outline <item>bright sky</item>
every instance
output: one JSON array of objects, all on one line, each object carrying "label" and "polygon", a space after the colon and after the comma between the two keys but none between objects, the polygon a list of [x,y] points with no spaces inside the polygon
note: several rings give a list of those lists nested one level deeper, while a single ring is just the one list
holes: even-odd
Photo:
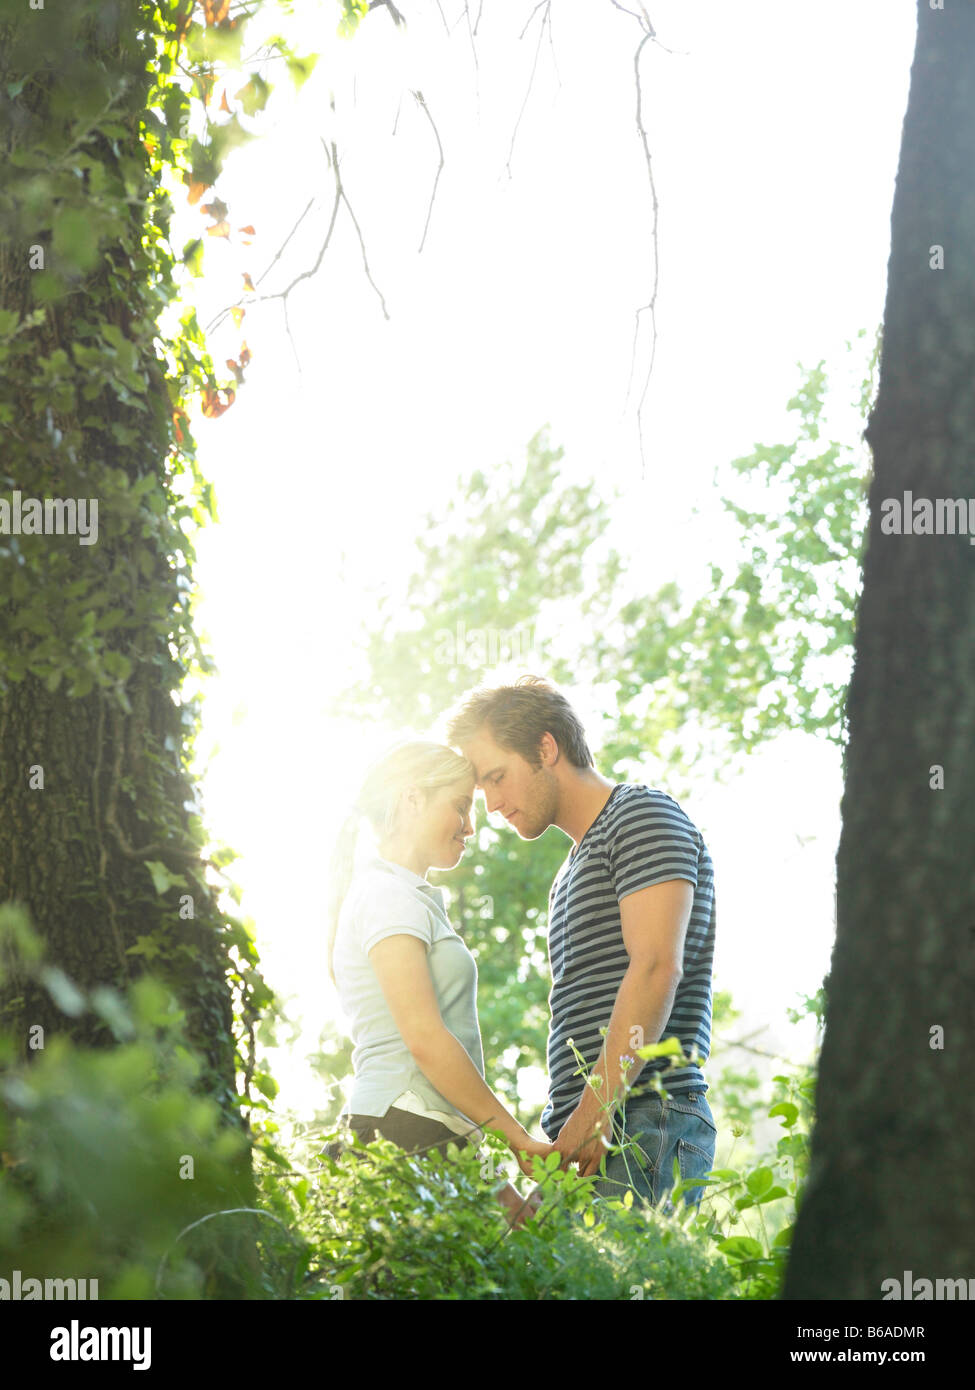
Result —
[{"label": "bright sky", "polygon": [[[199,539],[200,620],[222,673],[208,688],[202,746],[208,819],[217,837],[236,846],[246,913],[255,917],[265,973],[303,1030],[274,1064],[283,1103],[306,1116],[323,1103],[320,1083],[303,1062],[335,1006],[324,973],[323,873],[333,833],[363,761],[388,742],[390,730],[334,727],[322,711],[348,678],[353,638],[371,611],[370,586],[406,579],[413,537],[469,471],[524,457],[526,441],[547,421],[567,476],[622,490],[613,537],[627,556],[634,593],[672,578],[697,586],[709,560],[734,559],[734,536],[718,505],[732,458],[793,435],[785,408],[803,364],[840,365],[844,342],[882,319],[891,202],[915,31],[914,0],[656,0],[650,12],[661,45],[643,49],[644,110],[660,206],[657,358],[643,414],[647,464],[641,463],[634,411],[647,366],[645,335],[627,405],[635,309],[649,298],[653,267],[646,165],[634,122],[636,21],[610,4],[554,3],[507,171],[510,145],[534,64],[541,8],[519,41],[533,4],[484,4],[474,55],[461,4],[442,0],[450,37],[436,3],[405,3],[407,35],[378,10],[351,44],[336,40],[337,4],[296,0],[295,45],[323,54],[297,102],[274,97],[260,139],[235,155],[218,186],[233,227],[254,224],[254,245],[209,241],[200,322],[238,298],[243,270],[258,280],[311,198],[318,201],[259,290],[277,292],[314,263],[327,229],[335,185],[321,145],[336,140],[343,177],[390,320],[364,273],[356,234],[344,207],[319,271],[290,295],[290,343],[279,300],[250,306],[239,333],[228,322],[211,340],[218,363],[247,341],[254,357],[234,407],[216,422],[194,421],[202,471],[216,483],[222,523]],[[704,768],[686,809],[705,834],[714,860],[718,898],[717,981],[745,1011],[737,1034],[768,1026],[758,1044],[801,1054],[809,1036],[787,1028],[784,1009],[817,988],[828,965],[833,929],[833,871],[841,787],[838,754],[802,735],[769,746],[726,788]],[[438,158],[433,130],[410,91],[422,90],[446,155],[423,253],[418,253]],[[199,210],[185,208],[173,243],[200,234]]]}]

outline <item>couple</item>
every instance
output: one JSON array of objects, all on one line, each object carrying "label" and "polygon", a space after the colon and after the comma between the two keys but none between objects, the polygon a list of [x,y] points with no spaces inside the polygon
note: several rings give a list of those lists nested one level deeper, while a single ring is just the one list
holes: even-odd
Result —
[{"label": "couple", "polygon": [[[379,1134],[408,1151],[479,1141],[481,1124],[502,1132],[522,1171],[531,1175],[531,1156],[557,1152],[584,1175],[596,1174],[606,1156],[596,1193],[658,1203],[672,1184],[675,1157],[682,1178],[702,1177],[713,1165],[716,1130],[697,1063],[670,1069],[666,1057],[643,1062],[634,1051],[664,1038],[679,1038],[684,1058],[709,1056],[715,916],[712,864],[702,836],[670,796],[641,784],[615,784],[596,771],[581,723],[564,696],[545,680],[527,675],[512,685],[473,693],[449,722],[447,737],[457,750],[417,741],[396,748],[370,770],[338,841],[332,866],[329,968],[351,1027],[354,1077],[347,1124],[363,1143]],[[528,1133],[486,1083],[476,1004],[477,971],[473,957],[447,917],[442,891],[427,882],[427,870],[454,868],[471,836],[474,789],[482,790],[488,812],[499,811],[523,840],[535,840],[554,824],[574,842],[549,895],[548,938],[552,980],[548,1050],[549,1098],[541,1119],[547,1142]],[[356,836],[363,816],[372,824],[380,852],[353,872]],[[498,1196],[514,1224],[538,1206],[509,1184]],[[686,1201],[699,1202],[701,1187],[689,1189]],[[579,1075],[578,1051],[592,1080]]]}]

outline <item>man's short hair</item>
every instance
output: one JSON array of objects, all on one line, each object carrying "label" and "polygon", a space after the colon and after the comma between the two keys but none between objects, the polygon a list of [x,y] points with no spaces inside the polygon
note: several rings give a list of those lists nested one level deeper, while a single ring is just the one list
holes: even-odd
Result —
[{"label": "man's short hair", "polygon": [[461,746],[486,726],[496,742],[502,747],[519,754],[535,768],[540,767],[539,746],[542,737],[547,731],[554,738],[560,750],[574,766],[582,768],[595,766],[582,724],[565,697],[549,682],[540,677],[525,674],[512,685],[474,691],[449,719],[446,736],[455,747]]}]

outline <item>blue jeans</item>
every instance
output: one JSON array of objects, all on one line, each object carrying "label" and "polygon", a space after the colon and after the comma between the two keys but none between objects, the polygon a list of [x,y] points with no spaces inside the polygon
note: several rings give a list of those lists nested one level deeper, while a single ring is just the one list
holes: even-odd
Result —
[{"label": "blue jeans", "polygon": [[[713,1166],[716,1140],[716,1127],[704,1091],[694,1090],[674,1094],[665,1100],[653,1090],[630,1098],[614,1116],[614,1141],[619,1144],[621,1135],[637,1144],[645,1160],[642,1166],[632,1147],[606,1157],[606,1177],[598,1180],[595,1190],[598,1196],[622,1198],[628,1186],[633,1190],[634,1197],[656,1207],[673,1185],[673,1162],[677,1157],[681,1179],[705,1176]],[[694,1187],[684,1194],[684,1203],[697,1206],[706,1188]],[[668,1199],[664,1209],[673,1211],[673,1205]]]}]

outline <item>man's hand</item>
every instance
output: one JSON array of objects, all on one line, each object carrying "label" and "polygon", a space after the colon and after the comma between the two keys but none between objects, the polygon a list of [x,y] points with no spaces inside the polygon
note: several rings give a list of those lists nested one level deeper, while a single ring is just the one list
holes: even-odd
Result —
[{"label": "man's hand", "polygon": [[524,1174],[529,1177],[533,1176],[532,1158],[536,1156],[544,1160],[553,1150],[556,1146],[546,1141],[536,1139],[519,1126],[518,1131],[507,1140],[509,1147],[514,1155],[519,1167]]},{"label": "man's hand", "polygon": [[605,1110],[598,1110],[585,1105],[585,1099],[569,1117],[561,1128],[554,1146],[563,1156],[562,1167],[566,1168],[573,1161],[577,1162],[580,1175],[589,1176],[596,1173],[612,1142],[612,1113]]}]

